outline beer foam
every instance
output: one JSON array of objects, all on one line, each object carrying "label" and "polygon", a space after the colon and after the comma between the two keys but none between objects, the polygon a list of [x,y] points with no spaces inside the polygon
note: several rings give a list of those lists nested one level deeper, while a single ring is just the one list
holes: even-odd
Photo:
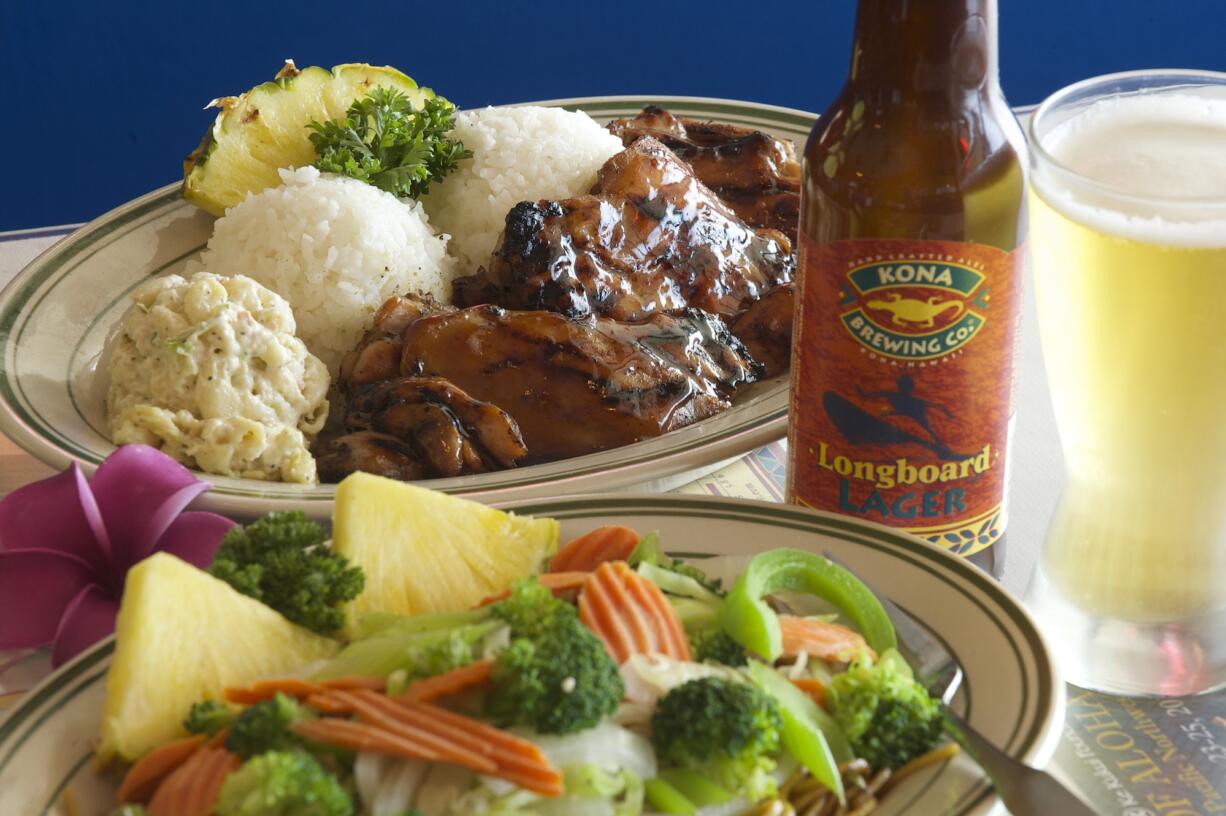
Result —
[{"label": "beer foam", "polygon": [[1190,88],[1177,91],[1122,96],[1100,100],[1055,127],[1042,139],[1045,150],[1061,164],[1099,185],[1078,184],[1038,169],[1033,180],[1044,199],[1070,217],[1096,229],[1144,242],[1204,247],[1226,246],[1226,98],[1201,94]]}]

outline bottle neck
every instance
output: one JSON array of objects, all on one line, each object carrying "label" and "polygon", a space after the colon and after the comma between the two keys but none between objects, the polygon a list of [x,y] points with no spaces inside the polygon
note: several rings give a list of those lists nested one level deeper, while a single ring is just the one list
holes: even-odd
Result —
[{"label": "bottle neck", "polygon": [[997,37],[997,0],[859,0],[848,84],[892,90],[915,96],[982,94],[998,88]]}]

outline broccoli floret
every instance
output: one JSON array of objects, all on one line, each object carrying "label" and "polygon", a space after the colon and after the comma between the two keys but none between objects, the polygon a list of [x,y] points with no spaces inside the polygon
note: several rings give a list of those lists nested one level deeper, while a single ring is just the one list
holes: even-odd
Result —
[{"label": "broccoli floret", "polygon": [[742,794],[753,802],[775,793],[776,783],[771,774],[775,766],[774,754],[780,751],[782,719],[774,700],[756,687],[723,677],[705,677],[689,681],[673,689],[660,699],[651,720],[652,742],[661,761],[667,764],[696,771],[729,792]]},{"label": "broccoli floret", "polygon": [[748,652],[721,628],[705,628],[688,633],[694,660],[698,662],[712,662],[735,667],[746,666],[748,659]]},{"label": "broccoli floret", "polygon": [[227,533],[215,556],[210,572],[239,591],[263,602],[294,622],[321,634],[334,634],[345,621],[338,605],[357,596],[364,586],[364,576],[360,568],[350,565],[348,559],[325,545],[326,533],[320,525],[308,520],[301,511],[271,513],[247,527],[236,527]]},{"label": "broccoli floret", "polygon": [[118,806],[109,812],[109,816],[147,816],[147,810],[143,805],[135,803],[126,803]]},{"label": "broccoli floret", "polygon": [[557,626],[559,621],[575,616],[575,610],[572,605],[554,597],[551,591],[532,577],[515,584],[509,596],[504,600],[490,607],[491,614],[511,625],[513,637],[536,638]]},{"label": "broccoli floret", "polygon": [[857,662],[833,678],[827,695],[832,713],[848,738],[856,755],[866,760],[875,768],[897,768],[934,747],[941,736],[943,726],[939,704],[914,677],[910,668],[897,652],[887,650],[875,664],[868,661]]},{"label": "broccoli floret", "polygon": [[657,533],[649,533],[643,537],[628,559],[628,564],[635,569],[642,563],[647,563],[692,579],[711,592],[721,597],[726,593],[722,591],[722,579],[709,579],[704,572],[694,565],[671,558],[663,551]]},{"label": "broccoli floret", "polygon": [[235,719],[225,742],[226,749],[245,759],[270,751],[290,751],[304,747],[306,742],[290,730],[290,725],[303,720],[312,718],[314,714],[291,697],[278,693],[273,699],[260,702],[245,709]]},{"label": "broccoli floret", "polygon": [[183,726],[192,734],[204,734],[210,736],[231,725],[236,716],[236,711],[229,706],[216,700],[205,700],[192,705]]},{"label": "broccoli floret", "polygon": [[549,590],[532,580],[517,585],[509,599],[491,608],[494,615],[511,625],[511,644],[498,655],[492,676],[492,689],[486,699],[486,713],[500,722],[526,725],[541,733],[566,734],[590,728],[615,710],[625,690],[619,670],[599,638],[582,624],[573,606],[554,598]]},{"label": "broccoli floret", "polygon": [[312,756],[299,751],[272,751],[251,759],[227,778],[221,789],[215,809],[216,816],[352,816],[354,809],[353,801],[336,777],[328,772]]}]

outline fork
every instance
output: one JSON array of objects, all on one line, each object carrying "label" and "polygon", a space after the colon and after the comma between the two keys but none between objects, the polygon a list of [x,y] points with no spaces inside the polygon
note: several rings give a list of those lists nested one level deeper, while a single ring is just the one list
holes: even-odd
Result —
[{"label": "fork", "polygon": [[[862,579],[878,598],[895,625],[899,652],[915,671],[917,677],[935,698],[939,698],[946,731],[961,748],[982,768],[992,781],[999,796],[1013,816],[1095,816],[1094,811],[1050,774],[1032,767],[1005,753],[948,707],[963,680],[963,672],[950,653],[913,618]],[[828,551],[823,556],[841,566],[848,568]]]}]

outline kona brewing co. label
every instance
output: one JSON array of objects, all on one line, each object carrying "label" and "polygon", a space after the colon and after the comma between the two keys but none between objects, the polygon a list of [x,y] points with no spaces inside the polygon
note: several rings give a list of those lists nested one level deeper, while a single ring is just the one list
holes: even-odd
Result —
[{"label": "kona brewing co. label", "polygon": [[789,501],[902,528],[968,556],[991,545],[1005,530],[1006,451],[1012,422],[1013,354],[1020,312],[1021,252],[958,242],[907,240],[849,240],[820,245],[801,235],[799,295],[800,303],[794,334],[789,450]]}]

